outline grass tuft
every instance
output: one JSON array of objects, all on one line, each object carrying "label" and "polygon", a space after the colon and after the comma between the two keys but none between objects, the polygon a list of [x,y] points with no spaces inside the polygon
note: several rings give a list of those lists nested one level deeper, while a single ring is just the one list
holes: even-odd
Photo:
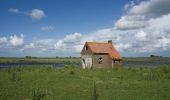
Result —
[{"label": "grass tuft", "polygon": [[150,69],[146,71],[147,72],[142,73],[142,79],[150,81],[157,80],[161,79],[161,75],[162,76],[160,72],[156,70]]},{"label": "grass tuft", "polygon": [[75,73],[72,69],[69,73],[70,75],[74,75]]},{"label": "grass tuft", "polygon": [[38,88],[34,89],[33,88],[32,95],[32,100],[41,100],[48,94],[46,92],[41,90]]}]

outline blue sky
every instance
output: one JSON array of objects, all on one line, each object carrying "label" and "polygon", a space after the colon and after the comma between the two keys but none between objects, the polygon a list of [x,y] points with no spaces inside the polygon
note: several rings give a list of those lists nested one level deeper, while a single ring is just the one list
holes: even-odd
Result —
[{"label": "blue sky", "polygon": [[46,56],[50,57],[61,56],[80,56],[80,52],[83,45],[86,41],[107,42],[107,40],[112,40],[115,46],[120,52],[122,56],[148,56],[151,54],[161,55],[166,56],[170,56],[169,49],[170,51],[170,30],[168,27],[170,24],[166,22],[170,20],[170,4],[169,0],[11,0],[0,0],[0,56],[24,56],[28,55],[33,56]]}]

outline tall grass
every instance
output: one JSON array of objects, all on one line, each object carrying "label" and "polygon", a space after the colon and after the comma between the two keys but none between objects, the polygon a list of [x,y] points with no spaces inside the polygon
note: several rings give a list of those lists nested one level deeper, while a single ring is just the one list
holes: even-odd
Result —
[{"label": "tall grass", "polygon": [[98,96],[99,96],[97,92],[97,90],[96,83],[94,81],[93,85],[92,98],[91,100],[98,100]]},{"label": "tall grass", "polygon": [[149,69],[149,70],[143,72],[142,75],[142,79],[150,81],[157,80],[161,79],[162,75],[163,74],[158,71],[153,69]]}]

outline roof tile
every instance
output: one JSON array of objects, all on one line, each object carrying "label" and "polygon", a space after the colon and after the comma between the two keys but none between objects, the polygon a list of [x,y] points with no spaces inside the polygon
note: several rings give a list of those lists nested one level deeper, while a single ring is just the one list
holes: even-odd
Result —
[{"label": "roof tile", "polygon": [[113,46],[111,43],[107,43],[93,42],[86,42],[86,46],[87,44],[88,46],[92,51],[94,53],[108,53],[112,58],[113,59],[121,59],[121,55],[119,53]]}]

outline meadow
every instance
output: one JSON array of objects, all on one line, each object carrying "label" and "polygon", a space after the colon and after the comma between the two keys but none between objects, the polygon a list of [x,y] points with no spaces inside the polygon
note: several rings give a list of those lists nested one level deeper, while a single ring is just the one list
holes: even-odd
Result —
[{"label": "meadow", "polygon": [[38,66],[8,68],[4,68],[0,69],[0,100],[170,100],[170,66],[164,66],[159,67],[155,68],[131,68],[133,67],[125,68],[103,69],[83,69],[72,66],[72,67],[67,66],[63,68],[58,68],[50,66]]}]

